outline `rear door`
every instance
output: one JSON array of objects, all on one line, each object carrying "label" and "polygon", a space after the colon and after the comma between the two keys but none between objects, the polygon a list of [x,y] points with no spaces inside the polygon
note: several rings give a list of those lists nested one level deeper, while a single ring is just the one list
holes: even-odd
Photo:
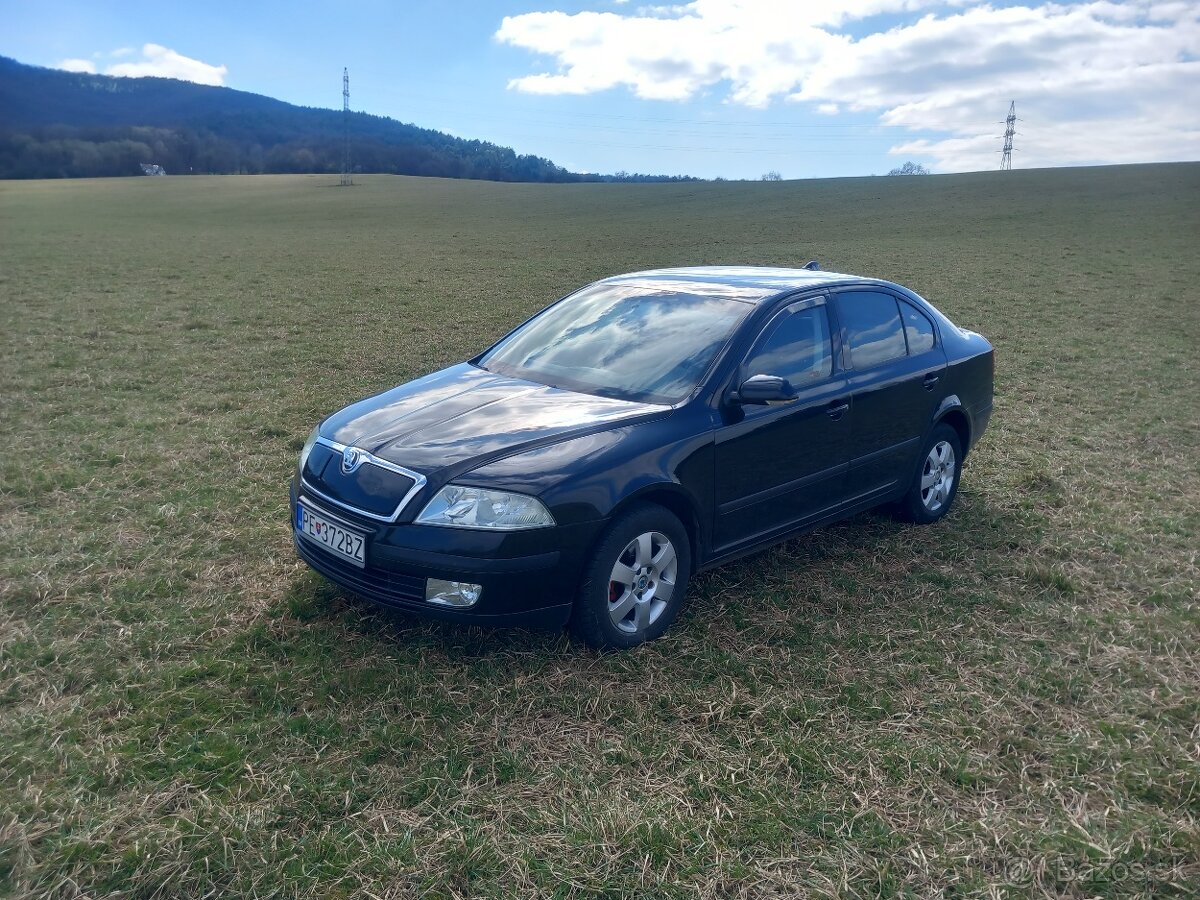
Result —
[{"label": "rear door", "polygon": [[856,501],[896,493],[909,481],[923,440],[943,391],[942,377],[947,364],[932,322],[915,306],[890,293],[875,289],[848,289],[833,295],[845,348],[854,413],[849,442],[848,498]]},{"label": "rear door", "polygon": [[777,375],[788,379],[798,396],[793,400],[761,405],[726,405],[715,437],[717,507],[713,546],[718,553],[819,516],[842,501],[851,418],[846,376],[836,364],[830,320],[823,297],[806,299],[785,307],[767,323],[740,367],[735,385],[754,375]]}]

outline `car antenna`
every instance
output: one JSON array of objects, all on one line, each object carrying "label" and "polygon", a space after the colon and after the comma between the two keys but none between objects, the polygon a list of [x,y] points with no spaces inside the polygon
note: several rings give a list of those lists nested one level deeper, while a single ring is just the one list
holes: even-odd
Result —
[{"label": "car antenna", "polygon": [[802,267],[806,270],[815,271],[821,271],[821,266],[817,260],[813,259],[807,263]]}]

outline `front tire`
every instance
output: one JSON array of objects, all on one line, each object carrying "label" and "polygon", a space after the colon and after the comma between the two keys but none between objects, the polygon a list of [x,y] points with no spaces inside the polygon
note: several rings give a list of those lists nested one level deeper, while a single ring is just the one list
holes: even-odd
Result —
[{"label": "front tire", "polygon": [[582,641],[598,649],[626,649],[660,636],[674,620],[681,606],[691,572],[690,545],[686,530],[670,511],[655,505],[645,504],[634,508],[614,520],[597,547],[585,572],[570,624],[571,631]]},{"label": "front tire", "polygon": [[956,496],[961,472],[963,454],[959,437],[956,431],[948,425],[940,424],[935,427],[922,452],[920,466],[908,491],[898,504],[898,512],[903,519],[921,524],[930,524],[939,520],[947,514]]}]

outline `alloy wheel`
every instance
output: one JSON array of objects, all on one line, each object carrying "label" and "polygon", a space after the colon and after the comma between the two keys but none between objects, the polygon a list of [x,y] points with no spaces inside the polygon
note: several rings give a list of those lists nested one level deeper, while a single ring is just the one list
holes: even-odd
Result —
[{"label": "alloy wheel", "polygon": [[948,500],[956,475],[956,456],[953,448],[948,441],[939,441],[931,449],[924,462],[920,483],[922,503],[929,513],[937,513]]},{"label": "alloy wheel", "polygon": [[678,572],[678,561],[675,549],[668,537],[660,532],[651,531],[641,534],[628,543],[615,562],[610,575],[608,597],[608,612],[614,627],[632,636],[644,631],[662,615],[674,593]]}]

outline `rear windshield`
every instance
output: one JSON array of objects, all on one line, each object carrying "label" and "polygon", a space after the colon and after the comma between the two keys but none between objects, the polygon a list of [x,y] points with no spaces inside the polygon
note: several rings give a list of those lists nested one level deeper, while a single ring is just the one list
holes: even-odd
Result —
[{"label": "rear windshield", "polygon": [[656,291],[643,284],[595,284],[546,309],[484,354],[477,363],[487,370],[573,391],[667,405],[681,401],[693,391],[740,320],[753,308],[750,304],[737,300],[666,290]]}]

